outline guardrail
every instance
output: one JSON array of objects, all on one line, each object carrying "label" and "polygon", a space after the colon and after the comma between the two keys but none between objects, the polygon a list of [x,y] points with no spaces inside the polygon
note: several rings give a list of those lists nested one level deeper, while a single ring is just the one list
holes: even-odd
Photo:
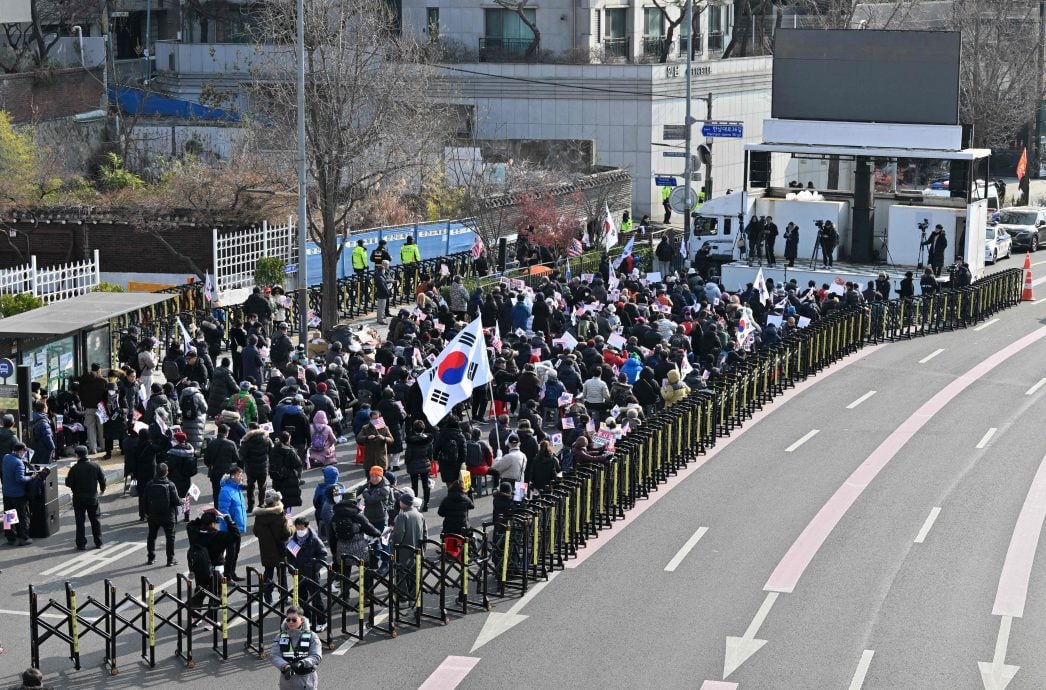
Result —
[{"label": "guardrail", "polygon": [[837,312],[789,335],[777,345],[753,352],[684,400],[658,412],[618,442],[608,461],[573,467],[528,501],[517,503],[504,520],[461,535],[444,535],[440,541],[426,540],[416,548],[399,548],[389,555],[387,568],[376,560],[347,559],[305,574],[285,565],[269,583],[251,566],[244,585],[219,577],[203,586],[180,574],[171,590],[159,590],[144,576],[139,594],[120,594],[108,579],[101,599],[82,595],[68,582],[62,598],[43,601],[33,585],[29,589],[31,665],[40,669],[42,645],[56,640],[77,669],[81,668],[84,642],[99,643],[105,666],[115,675],[119,643],[132,639],[140,643],[141,658],[154,667],[159,646],[169,647],[192,668],[201,639],[222,659],[227,659],[232,634],[248,652],[266,658],[266,635],[279,629],[280,613],[287,604],[303,605],[311,617],[323,617],[331,624],[321,636],[328,650],[373,631],[395,637],[403,626],[420,627],[426,619],[442,625],[473,610],[489,610],[493,600],[525,594],[531,583],[560,568],[602,530],[609,529],[633,507],[787,389],[870,343],[915,337],[969,326],[1021,301],[1022,270],[1012,269],[983,278],[967,288],[911,300],[895,300]]}]

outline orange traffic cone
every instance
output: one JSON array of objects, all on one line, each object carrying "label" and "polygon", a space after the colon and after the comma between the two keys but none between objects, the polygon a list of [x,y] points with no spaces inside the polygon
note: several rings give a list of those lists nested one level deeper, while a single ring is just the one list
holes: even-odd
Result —
[{"label": "orange traffic cone", "polygon": [[1033,293],[1033,287],[1030,252],[1027,251],[1024,266],[1025,278],[1022,301],[1035,301]]}]

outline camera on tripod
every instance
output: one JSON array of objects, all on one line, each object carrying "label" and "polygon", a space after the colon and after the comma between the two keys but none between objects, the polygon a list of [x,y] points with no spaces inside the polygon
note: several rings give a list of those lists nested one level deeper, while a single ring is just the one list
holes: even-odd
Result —
[{"label": "camera on tripod", "polygon": [[922,232],[924,232],[928,229],[929,223],[928,219],[924,218],[921,222],[917,224],[918,229]]},{"label": "camera on tripod", "polygon": [[814,224],[818,229],[823,229],[825,222],[824,220],[816,220],[815,219]]}]

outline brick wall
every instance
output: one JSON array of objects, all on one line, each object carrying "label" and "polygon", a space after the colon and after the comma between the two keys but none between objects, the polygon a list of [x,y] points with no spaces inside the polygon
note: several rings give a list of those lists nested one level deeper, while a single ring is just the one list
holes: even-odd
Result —
[{"label": "brick wall", "polygon": [[[89,258],[95,248],[99,250],[101,270],[108,272],[190,273],[192,269],[185,257],[194,262],[199,269],[214,271],[211,262],[212,230],[201,227],[185,227],[163,233],[163,239],[172,246],[169,248],[152,234],[137,232],[127,225],[68,221],[64,224],[57,222],[42,222],[35,227],[29,224],[7,221],[14,229],[28,233],[30,253],[36,255],[40,266],[44,266]],[[24,263],[6,242],[0,242],[0,269]],[[25,237],[20,235],[12,240],[21,252],[25,252]]]},{"label": "brick wall", "polygon": [[101,108],[103,103],[102,67],[91,70],[80,68],[61,69],[43,73],[22,73],[0,76],[0,108],[10,114],[13,122],[18,123],[64,117]]}]

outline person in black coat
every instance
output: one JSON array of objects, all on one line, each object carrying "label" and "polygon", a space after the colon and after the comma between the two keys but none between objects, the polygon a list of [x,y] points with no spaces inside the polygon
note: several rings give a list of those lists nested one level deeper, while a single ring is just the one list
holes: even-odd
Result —
[{"label": "person in black coat", "polygon": [[800,234],[799,228],[795,224],[790,222],[786,228],[784,234],[785,243],[784,256],[788,263],[787,264],[788,267],[793,267],[798,254],[798,249]]},{"label": "person in black coat", "polygon": [[[238,551],[240,533],[236,521],[227,516],[222,516],[216,508],[209,508],[199,517],[187,523],[186,528],[189,545],[189,565],[195,580],[197,591],[192,600],[197,612],[204,608],[207,618],[212,621],[216,619],[217,609],[213,603],[204,605],[206,591],[214,594],[212,569],[223,568],[226,573],[232,574],[232,559]],[[210,567],[199,559],[194,558],[193,552],[200,547],[206,550]],[[224,522],[227,529],[223,531],[218,529],[219,522]],[[213,598],[207,598],[208,602],[213,602]]]},{"label": "person in black coat", "polygon": [[431,481],[429,476],[433,449],[432,444],[433,436],[426,432],[426,425],[424,420],[419,419],[414,421],[412,428],[405,440],[405,468],[411,479],[411,485],[415,495],[419,495],[419,482],[423,493],[423,511],[427,510],[431,489]]},{"label": "person in black coat", "polygon": [[[298,516],[294,522],[295,533],[288,542],[289,557],[287,562],[297,569],[304,579],[300,580],[300,593],[299,598],[305,607],[309,618],[318,632],[322,632],[326,627],[325,611],[319,596],[320,590],[316,583],[319,579],[319,569],[330,564],[330,556],[322,541],[309,527],[309,520],[303,516]],[[296,547],[296,552],[289,551]]]},{"label": "person in black coat", "polygon": [[559,473],[561,469],[550,442],[543,441],[533,462],[528,462],[525,470],[524,479],[532,489],[540,491],[545,489]]},{"label": "person in black coat", "polygon": [[395,470],[400,469],[402,461],[401,456],[404,450],[404,425],[406,418],[401,409],[394,399],[394,391],[390,388],[386,388],[382,391],[381,399],[374,408],[380,413],[392,435],[393,441],[387,448],[390,469]]},{"label": "person in black coat", "polygon": [[158,447],[151,443],[146,429],[141,429],[136,438],[132,452],[132,476],[137,484],[139,517],[140,521],[144,521],[147,516],[147,507],[145,503],[144,490],[147,484],[154,478],[156,474]]},{"label": "person in black coat", "polygon": [[237,447],[235,443],[228,439],[229,427],[225,424],[219,424],[217,428],[217,437],[209,442],[204,451],[203,458],[204,463],[208,470],[207,474],[212,486],[214,504],[217,505],[220,488],[220,483],[223,477],[228,474],[233,466],[237,465],[239,460]]},{"label": "person in black coat", "polygon": [[[183,500],[188,492],[192,477],[197,474],[198,467],[194,449],[187,441],[187,435],[183,432],[175,432],[174,437],[175,444],[166,453],[166,462],[170,471],[170,478],[178,490],[179,495]],[[188,522],[189,516],[187,512],[185,518]]]},{"label": "person in black coat", "polygon": [[466,457],[465,447],[466,437],[462,432],[461,425],[468,426],[452,415],[447,417],[445,425],[438,435],[435,446],[435,450],[439,466],[440,476],[444,483],[448,485],[460,478],[460,470],[464,465]]},{"label": "person in black coat", "polygon": [[285,507],[298,507],[302,505],[302,499],[300,479],[303,466],[301,459],[296,451],[290,444],[290,434],[283,432],[278,438],[269,452],[269,475],[272,481],[272,488],[283,496],[282,501]]},{"label": "person in black coat", "polygon": [[466,536],[469,530],[468,513],[475,507],[471,498],[465,494],[462,482],[458,479],[450,483],[448,487],[448,493],[439,506],[438,513],[444,520],[442,531],[443,535],[452,535]]}]

